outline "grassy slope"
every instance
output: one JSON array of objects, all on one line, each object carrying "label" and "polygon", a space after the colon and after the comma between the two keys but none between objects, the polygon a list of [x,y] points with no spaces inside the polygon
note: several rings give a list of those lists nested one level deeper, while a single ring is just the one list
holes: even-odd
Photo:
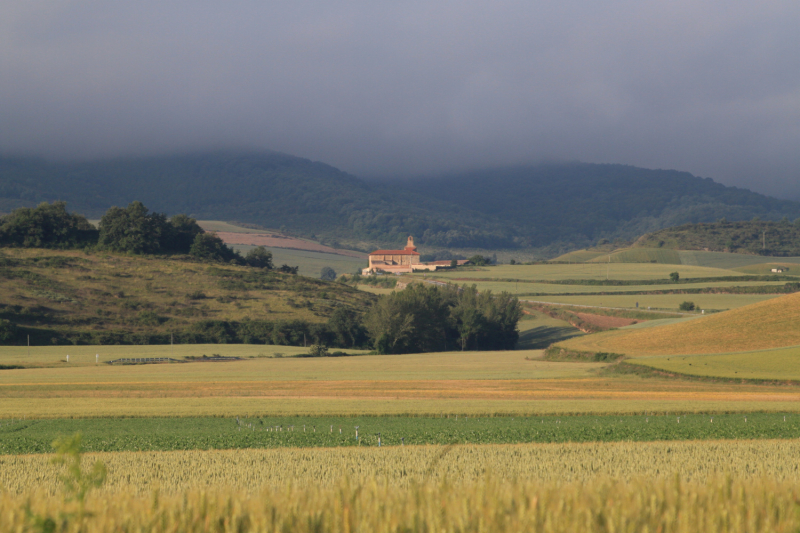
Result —
[{"label": "grassy slope", "polygon": [[[591,250],[579,250],[559,257],[553,260],[559,262],[565,261],[580,262],[605,263],[609,262],[609,257],[611,263],[654,263],[705,267],[735,270],[750,273],[769,274],[772,267],[779,266],[791,269],[792,265],[799,270],[800,257],[780,257],[770,258],[758,255],[750,255],[699,250],[674,250],[670,249],[637,247],[632,249],[621,249],[602,252]],[[753,266],[757,270],[750,270]]]},{"label": "grassy slope", "polygon": [[632,249],[620,250],[610,254],[597,256],[589,261],[600,263],[604,262],[623,263],[651,263],[681,265],[681,259],[677,251],[671,250],[641,248],[637,249]]},{"label": "grassy slope", "polygon": [[791,347],[783,349],[715,355],[683,356],[656,356],[631,360],[630,362],[658,369],[687,375],[738,379],[785,380],[800,381],[800,347]]},{"label": "grassy slope", "polygon": [[682,250],[729,251],[743,254],[773,256],[800,256],[800,225],[778,222],[754,221],[742,222],[724,222],[689,224],[664,229],[640,237],[635,244],[636,247]]},{"label": "grassy slope", "polygon": [[704,354],[751,351],[800,345],[800,292],[690,321],[643,330],[618,330],[567,341],[559,345],[577,350],[613,352],[634,356],[684,354]]},{"label": "grassy slope", "polygon": [[[313,322],[324,322],[335,306],[340,304],[362,309],[372,300],[371,296],[340,284],[324,282],[308,278],[227,265],[214,265],[154,257],[142,257],[114,254],[26,249],[3,249],[0,274],[6,281],[0,285],[0,315],[20,325],[32,328],[50,328],[63,331],[120,331],[151,334],[183,330],[201,319],[282,321],[301,319]],[[235,276],[252,276],[248,281]]]}]

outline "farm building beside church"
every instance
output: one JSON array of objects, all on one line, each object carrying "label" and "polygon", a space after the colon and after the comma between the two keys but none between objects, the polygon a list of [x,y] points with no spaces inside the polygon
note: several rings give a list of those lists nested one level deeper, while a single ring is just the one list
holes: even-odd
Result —
[{"label": "farm building beside church", "polygon": [[402,273],[409,273],[419,270],[426,270],[433,271],[437,269],[437,265],[421,263],[419,254],[413,241],[413,237],[409,235],[406,247],[402,250],[378,250],[369,254],[369,268],[363,269],[362,274],[367,275],[379,272],[399,274]]}]

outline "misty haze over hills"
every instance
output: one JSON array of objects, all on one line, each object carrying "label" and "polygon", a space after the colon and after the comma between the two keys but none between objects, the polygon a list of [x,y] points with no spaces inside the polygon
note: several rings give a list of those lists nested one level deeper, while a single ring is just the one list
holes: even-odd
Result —
[{"label": "misty haze over hills", "polygon": [[690,222],[709,222],[724,218],[732,220],[800,218],[800,204],[726,186],[679,171],[642,169],[633,166],[568,163],[488,169],[436,177],[386,181],[363,180],[323,163],[279,153],[214,153],[74,162],[57,162],[28,158],[0,158],[0,211],[47,201],[66,200],[70,210],[98,218],[111,205],[123,206],[137,199],[153,210],[170,214],[186,213],[198,218],[245,222],[358,249],[401,243],[410,233],[424,249],[537,249],[542,256],[594,244],[601,238],[631,240],[646,232]]}]

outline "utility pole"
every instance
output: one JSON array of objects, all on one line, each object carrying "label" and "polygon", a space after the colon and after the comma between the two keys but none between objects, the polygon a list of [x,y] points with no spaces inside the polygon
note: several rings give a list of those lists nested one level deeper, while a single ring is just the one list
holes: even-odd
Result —
[{"label": "utility pole", "polygon": [[29,358],[30,354],[30,336],[28,333],[27,338],[27,355]]}]

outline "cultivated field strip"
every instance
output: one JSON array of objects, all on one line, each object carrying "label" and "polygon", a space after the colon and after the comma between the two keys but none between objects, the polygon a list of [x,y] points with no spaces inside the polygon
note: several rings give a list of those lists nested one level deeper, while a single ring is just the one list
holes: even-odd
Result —
[{"label": "cultivated field strip", "polygon": [[[763,477],[800,484],[800,443],[796,440],[762,440],[758,441],[696,441],[682,442],[421,446],[322,449],[293,449],[98,453],[84,455],[85,466],[99,459],[106,464],[110,476],[102,491],[108,493],[145,494],[155,489],[167,493],[212,487],[255,492],[265,489],[284,487],[335,487],[345,479],[358,484],[377,479],[394,486],[405,487],[425,481],[476,482],[489,475],[500,480],[584,482],[603,476],[624,480],[640,477],[674,479],[701,482],[711,477],[728,475],[739,479]],[[60,466],[52,465],[48,455],[0,456],[0,485],[15,495],[38,489],[54,494],[58,491]]]},{"label": "cultivated field strip", "polygon": [[586,482],[542,482],[489,477],[473,483],[425,482],[408,487],[377,480],[359,484],[343,480],[334,486],[289,486],[255,493],[220,489],[196,489],[176,494],[99,494],[88,499],[84,516],[76,515],[76,504],[63,503],[55,498],[0,493],[0,531],[35,530],[49,518],[64,532],[100,533],[125,531],[170,532],[281,532],[306,533],[489,532],[637,532],[688,533],[720,531],[735,533],[777,533],[797,531],[800,521],[797,510],[797,484],[761,478],[733,479],[722,477],[687,483],[667,478],[624,481],[602,477]]}]

